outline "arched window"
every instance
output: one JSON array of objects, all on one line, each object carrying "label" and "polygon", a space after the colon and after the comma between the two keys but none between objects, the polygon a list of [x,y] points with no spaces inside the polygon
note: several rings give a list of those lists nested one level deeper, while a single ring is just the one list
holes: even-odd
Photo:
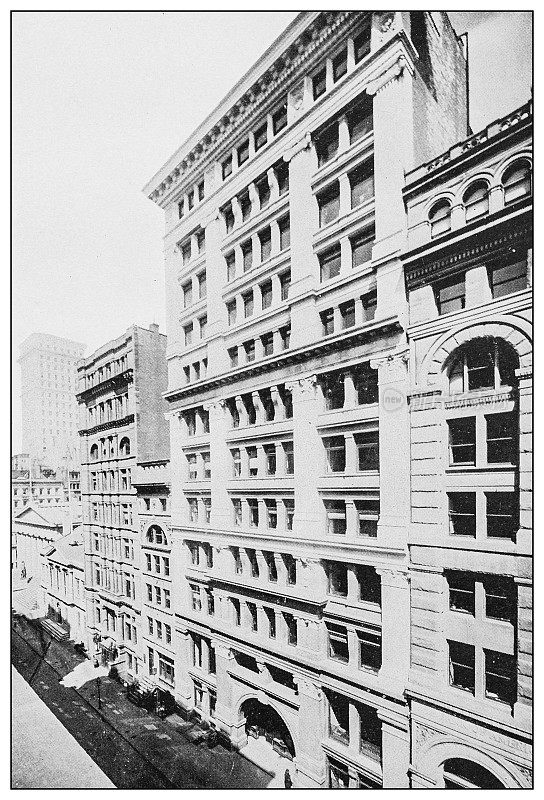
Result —
[{"label": "arched window", "polygon": [[431,224],[431,238],[435,238],[448,232],[451,230],[451,205],[448,200],[444,198],[433,205],[429,213],[429,220]]},{"label": "arched window", "polygon": [[121,456],[129,456],[130,454],[130,442],[128,438],[124,437],[123,439],[122,437],[119,447],[119,449]]},{"label": "arched window", "polygon": [[156,525],[152,525],[147,532],[147,539],[150,543],[154,543],[158,545],[167,545],[167,540],[163,530],[160,526]]},{"label": "arched window", "polygon": [[465,207],[465,217],[466,223],[489,213],[489,188],[487,182],[483,180],[479,180],[470,185],[464,194],[463,199],[463,203]]},{"label": "arched window", "polygon": [[488,770],[477,763],[467,759],[457,758],[451,758],[444,762],[443,770],[444,780],[444,788],[453,789],[471,789],[475,788],[490,789],[502,789],[506,787]]},{"label": "arched window", "polygon": [[91,447],[90,452],[90,457],[91,461],[95,461],[98,460],[99,449],[97,444],[93,444]]},{"label": "arched window", "polygon": [[503,175],[502,181],[504,192],[504,202],[506,206],[526,196],[530,195],[532,190],[531,181],[531,169],[530,165],[526,160],[516,162],[506,169]]},{"label": "arched window", "polygon": [[515,369],[520,365],[516,355],[503,340],[486,337],[476,339],[459,348],[455,353],[450,367],[448,371],[450,394],[489,389],[499,390],[500,387],[515,386]]}]

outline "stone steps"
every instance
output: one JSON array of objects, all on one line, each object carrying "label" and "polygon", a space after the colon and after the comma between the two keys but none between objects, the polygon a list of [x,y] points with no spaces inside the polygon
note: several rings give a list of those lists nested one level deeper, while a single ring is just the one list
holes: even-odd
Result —
[{"label": "stone steps", "polygon": [[69,638],[69,634],[61,626],[49,619],[46,618],[39,621],[41,625],[52,637],[58,641],[67,641]]}]

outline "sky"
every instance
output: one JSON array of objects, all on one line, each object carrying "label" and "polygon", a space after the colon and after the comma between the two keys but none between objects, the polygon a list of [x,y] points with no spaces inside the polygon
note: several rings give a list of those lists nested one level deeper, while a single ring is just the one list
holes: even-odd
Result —
[{"label": "sky", "polygon": [[[16,360],[20,343],[33,331],[47,332],[87,344],[87,354],[135,323],[146,327],[155,320],[165,332],[163,260],[163,211],[142,194],[142,187],[294,18],[296,12],[30,12],[13,13],[12,87],[13,253],[12,272],[13,330],[13,451],[20,450],[20,370]],[[529,12],[450,12],[456,33],[469,32],[471,124],[474,132],[528,100],[531,89],[531,16]]]}]

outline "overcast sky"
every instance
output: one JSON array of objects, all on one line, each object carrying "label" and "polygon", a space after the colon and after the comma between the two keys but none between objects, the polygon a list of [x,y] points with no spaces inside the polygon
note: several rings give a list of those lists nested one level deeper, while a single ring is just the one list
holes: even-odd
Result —
[{"label": "overcast sky", "polygon": [[[84,342],[90,352],[134,323],[146,326],[156,320],[165,331],[163,286],[163,212],[142,194],[142,187],[295,16],[294,12],[15,12],[13,19],[13,340],[15,359],[21,341],[36,330]],[[458,34],[469,30],[471,122],[474,131],[526,101],[531,93],[531,15],[527,12],[451,12],[451,19]],[[14,359],[14,453],[20,449],[20,370]]]}]

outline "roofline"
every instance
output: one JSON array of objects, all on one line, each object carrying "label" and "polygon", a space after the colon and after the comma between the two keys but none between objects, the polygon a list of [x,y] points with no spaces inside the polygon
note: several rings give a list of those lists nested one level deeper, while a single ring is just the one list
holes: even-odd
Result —
[{"label": "roofline", "polygon": [[277,57],[287,49],[312,21],[316,19],[323,11],[302,11],[294,19],[229,91],[219,103],[145,185],[142,191],[148,196],[168,175],[198,143],[232,106],[236,103],[251,86],[259,75],[272,66]]}]

